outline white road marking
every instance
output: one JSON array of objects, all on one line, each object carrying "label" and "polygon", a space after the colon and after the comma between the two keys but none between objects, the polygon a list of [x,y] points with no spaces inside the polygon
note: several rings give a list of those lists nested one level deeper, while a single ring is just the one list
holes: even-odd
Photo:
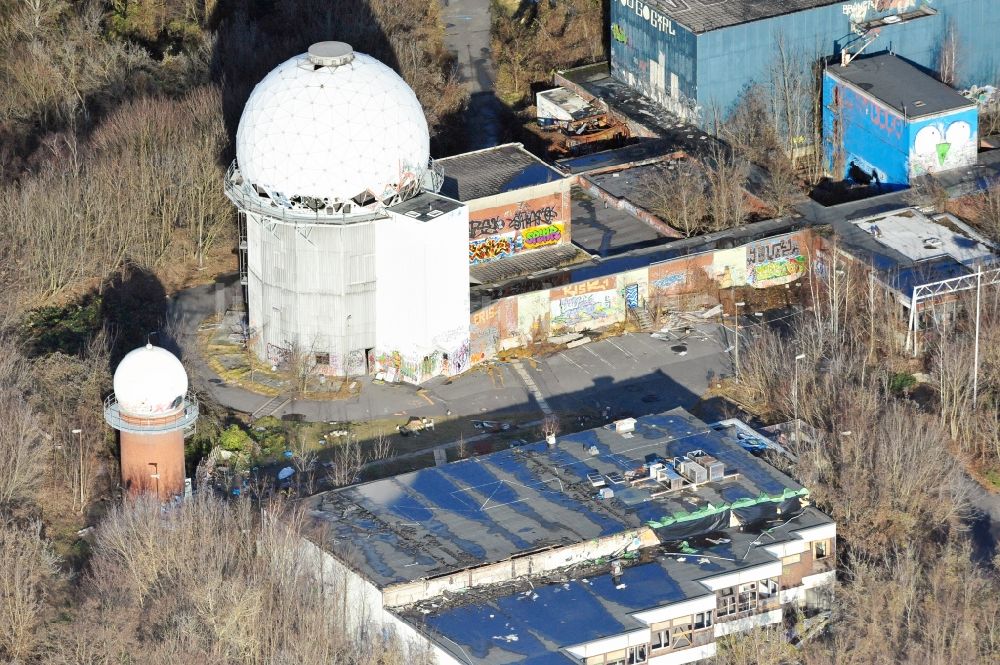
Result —
[{"label": "white road marking", "polygon": [[542,395],[537,385],[528,373],[520,361],[514,361],[513,367],[523,380],[529,391],[535,399],[541,410],[546,416],[551,415],[553,412]]},{"label": "white road marking", "polygon": [[583,348],[600,360],[610,367],[614,369],[614,366],[604,358],[600,355],[594,352],[589,346],[586,346],[581,348]]}]

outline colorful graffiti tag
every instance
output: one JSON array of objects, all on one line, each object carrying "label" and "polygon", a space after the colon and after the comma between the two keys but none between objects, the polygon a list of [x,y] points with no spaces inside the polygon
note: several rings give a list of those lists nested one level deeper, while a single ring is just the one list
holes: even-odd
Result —
[{"label": "colorful graffiti tag", "polygon": [[546,205],[538,207],[531,207],[527,203],[519,205],[514,211],[480,219],[471,219],[469,224],[470,240],[508,231],[522,230],[550,224],[559,217],[559,212],[554,205]]},{"label": "colorful graffiti tag", "polygon": [[635,309],[639,307],[639,285],[637,284],[631,284],[626,286],[623,293],[625,301],[626,307],[630,309]]},{"label": "colorful graffiti tag", "polygon": [[566,297],[551,303],[551,321],[553,328],[571,328],[600,327],[611,324],[622,309],[616,305],[621,301],[619,292],[615,290],[604,291]]},{"label": "colorful graffiti tag", "polygon": [[682,273],[672,273],[659,278],[652,282],[653,286],[658,289],[667,290],[686,283],[686,274],[681,272]]},{"label": "colorful graffiti tag", "polygon": [[763,288],[788,283],[797,279],[806,272],[806,259],[800,252],[798,242],[791,235],[783,238],[752,243],[746,247],[746,259],[747,263],[746,278],[748,285],[758,288]]},{"label": "colorful graffiti tag", "polygon": [[569,297],[605,291],[615,289],[616,285],[616,277],[610,276],[578,283],[566,285],[552,290],[551,295],[552,300],[558,300]]},{"label": "colorful graffiti tag", "polygon": [[543,226],[535,227],[522,232],[521,237],[525,249],[535,249],[544,246],[558,244],[562,237],[563,228],[561,224],[550,224]]},{"label": "colorful graffiti tag", "polygon": [[496,236],[469,243],[469,260],[470,264],[475,264],[500,258],[513,255],[519,249],[518,244],[518,238],[511,236]]}]

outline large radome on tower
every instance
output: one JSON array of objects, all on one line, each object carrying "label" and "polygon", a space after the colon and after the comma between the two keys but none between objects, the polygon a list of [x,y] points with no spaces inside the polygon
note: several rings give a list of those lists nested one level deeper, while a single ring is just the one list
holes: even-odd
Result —
[{"label": "large radome on tower", "polygon": [[317,207],[354,201],[357,208],[374,198],[376,204],[391,204],[399,193],[417,189],[429,164],[429,133],[423,111],[412,89],[389,67],[341,42],[322,42],[277,66],[255,87],[243,111],[237,133],[237,161],[243,178],[285,207]]}]

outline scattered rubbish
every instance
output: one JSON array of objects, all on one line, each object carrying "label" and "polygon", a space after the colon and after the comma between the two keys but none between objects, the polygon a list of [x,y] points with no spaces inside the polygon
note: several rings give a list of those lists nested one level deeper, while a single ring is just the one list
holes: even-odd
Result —
[{"label": "scattered rubbish", "polygon": [[472,423],[476,429],[483,430],[487,432],[494,433],[505,431],[509,431],[512,427],[511,423],[496,421],[473,420]]},{"label": "scattered rubbish", "polygon": [[671,350],[676,354],[682,356],[686,355],[688,350],[687,346],[683,344],[677,344],[671,346]]},{"label": "scattered rubbish", "polygon": [[295,474],[295,469],[292,467],[285,467],[279,471],[277,475],[278,480],[284,480],[290,477]]},{"label": "scattered rubbish", "polygon": [[615,588],[620,590],[623,589],[627,588],[627,585],[623,583],[619,583],[621,584],[617,584]]}]

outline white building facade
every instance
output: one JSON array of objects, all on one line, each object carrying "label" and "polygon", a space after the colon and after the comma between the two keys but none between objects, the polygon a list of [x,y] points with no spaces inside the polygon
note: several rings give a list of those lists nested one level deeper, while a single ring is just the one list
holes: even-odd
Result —
[{"label": "white building facade", "polygon": [[385,65],[338,42],[324,42],[278,66],[254,89],[243,112],[237,135],[237,158],[226,177],[226,193],[240,211],[242,280],[246,287],[249,337],[259,356],[275,365],[292,361],[305,364],[322,373],[345,376],[384,371],[389,379],[418,383],[438,374],[456,374],[467,368],[469,315],[467,248],[468,212],[464,205],[433,193],[436,179],[430,165],[428,129],[418,100],[402,79]]}]

